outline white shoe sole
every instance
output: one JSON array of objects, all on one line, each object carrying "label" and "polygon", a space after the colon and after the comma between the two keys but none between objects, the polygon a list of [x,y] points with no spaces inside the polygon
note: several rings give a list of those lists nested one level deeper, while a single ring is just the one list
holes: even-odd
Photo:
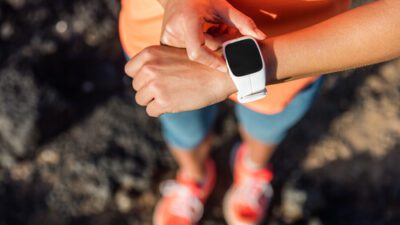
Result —
[{"label": "white shoe sole", "polygon": [[232,202],[233,198],[231,196],[233,192],[233,188],[230,188],[226,193],[224,198],[223,201],[223,214],[226,221],[228,225],[258,225],[258,223],[253,223],[246,221],[244,221],[240,218],[238,216],[234,211],[232,205],[233,205]]}]

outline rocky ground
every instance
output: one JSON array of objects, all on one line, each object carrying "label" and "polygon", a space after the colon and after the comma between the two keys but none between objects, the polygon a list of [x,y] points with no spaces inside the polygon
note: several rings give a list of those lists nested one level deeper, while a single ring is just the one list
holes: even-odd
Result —
[{"label": "rocky ground", "polygon": [[[49,1],[45,0],[1,0],[0,5],[0,225],[77,225],[134,225],[151,224],[151,213],[158,196],[158,182],[172,176],[177,167],[166,150],[160,134],[158,121],[147,117],[143,109],[134,103],[129,81],[123,75],[124,58],[119,44],[117,30],[118,1],[100,0]],[[274,182],[275,197],[265,224],[278,225],[379,225],[400,223],[400,185],[398,163],[400,159],[400,59],[386,63],[329,76],[320,95],[309,113],[292,129],[272,160],[276,175]],[[213,157],[218,163],[219,182],[213,195],[206,207],[206,214],[201,224],[211,225],[224,224],[220,204],[224,192],[230,185],[230,169],[226,166],[229,150],[239,136],[235,130],[236,123],[229,103],[224,103],[215,129],[219,136],[214,145]]]}]

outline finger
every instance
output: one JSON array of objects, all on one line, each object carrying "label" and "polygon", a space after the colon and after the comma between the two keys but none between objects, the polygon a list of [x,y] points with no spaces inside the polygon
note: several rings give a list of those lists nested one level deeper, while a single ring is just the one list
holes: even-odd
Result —
[{"label": "finger", "polygon": [[163,34],[162,35],[160,40],[160,44],[163,45],[175,47],[180,48],[185,48],[185,43],[184,43],[171,32],[168,30],[164,30]]},{"label": "finger", "polygon": [[150,72],[146,72],[145,70],[141,69],[138,73],[138,75],[134,78],[132,82],[132,86],[134,90],[139,91],[155,78],[154,73]]},{"label": "finger", "polygon": [[206,45],[205,41],[205,37],[202,28],[202,22],[196,18],[188,20],[184,27],[185,31],[185,39],[188,57],[192,60],[213,68],[217,69],[223,72],[226,72],[226,68],[225,63],[221,58],[210,49]]},{"label": "finger", "polygon": [[237,28],[240,32],[240,33],[244,35],[248,35],[260,40],[262,40],[266,38],[267,37],[265,33],[264,33],[260,30],[252,19],[232,6],[228,3],[226,3],[218,9],[218,15],[222,18],[223,22],[224,22],[232,26]]},{"label": "finger", "polygon": [[147,49],[145,49],[130,59],[125,65],[125,72],[129,77],[134,78],[147,60],[149,53]]},{"label": "finger", "polygon": [[152,117],[159,117],[161,114],[166,113],[163,109],[156,101],[153,101],[151,102],[147,105],[146,110],[147,114]]},{"label": "finger", "polygon": [[238,30],[235,28],[227,26],[229,25],[223,24],[219,24],[218,26],[214,26],[210,27],[204,35],[205,35],[205,42],[207,47],[212,50],[215,51],[221,48],[222,48],[223,43],[228,40],[232,39],[236,37],[231,32],[231,30]]},{"label": "finger", "polygon": [[144,106],[148,105],[154,98],[154,93],[149,89],[151,88],[143,88],[135,94],[135,99],[138,105]]},{"label": "finger", "polygon": [[207,47],[213,51],[215,51],[222,47],[222,43],[219,38],[215,37],[211,36],[213,35],[208,34],[204,34],[205,36],[205,42]]}]

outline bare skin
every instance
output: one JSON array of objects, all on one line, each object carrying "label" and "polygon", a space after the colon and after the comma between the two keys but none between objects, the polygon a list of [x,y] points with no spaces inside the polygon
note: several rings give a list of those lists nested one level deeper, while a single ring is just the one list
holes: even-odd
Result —
[{"label": "bare skin", "polygon": [[247,156],[256,167],[261,168],[267,165],[274,152],[278,145],[274,144],[267,144],[255,139],[249,134],[240,126],[239,127],[239,131],[244,143],[248,146],[249,150],[248,152],[248,156]]},{"label": "bare skin", "polygon": [[[330,73],[386,61],[400,56],[400,31],[398,28],[400,25],[400,0],[380,0],[343,13],[323,22],[307,28],[291,33],[268,39],[262,42],[264,58],[271,62],[268,66],[272,73],[269,79],[270,83],[277,83],[286,81],[292,79],[297,79],[314,74],[323,74]],[[319,38],[313,38],[317,34]]]},{"label": "bare skin", "polygon": [[206,23],[223,23],[238,29],[242,35],[248,35],[260,40],[265,39],[266,35],[260,30],[257,27],[252,19],[236,9],[225,0],[160,0],[161,5],[164,7],[164,14],[161,38],[161,43],[165,45],[181,48],[186,48],[189,59],[219,70],[226,73],[226,67],[222,58],[217,54],[212,51],[219,47],[220,43],[212,36],[203,32],[203,28]]},{"label": "bare skin", "polygon": [[[205,172],[204,163],[208,156],[209,151],[211,147],[212,136],[210,135],[197,147],[194,149],[180,149],[173,146],[168,146],[173,156],[176,160],[179,166],[179,169],[185,173],[193,179],[199,182],[204,180],[206,175]],[[240,133],[243,139],[243,141],[249,148],[248,157],[257,167],[261,168],[267,165],[277,146],[263,143],[251,137],[247,132],[240,128]]]},{"label": "bare skin", "polygon": [[205,179],[206,174],[204,169],[205,161],[208,157],[209,151],[211,147],[212,136],[210,135],[204,139],[201,144],[194,149],[182,149],[172,146],[168,146],[173,156],[176,160],[179,166],[179,169],[185,173],[188,176],[199,182]]},{"label": "bare skin", "polygon": [[[286,34],[266,39],[260,42],[263,55],[267,64],[267,72],[268,70],[267,83],[279,83],[308,76],[345,70],[351,68],[382,62],[400,56],[400,13],[400,0],[380,0],[333,17],[316,25]],[[201,108],[224,100],[231,94],[236,92],[236,88],[227,74],[216,70],[188,59],[186,51],[163,46],[156,46],[145,49],[139,54],[131,59],[126,68],[127,74],[133,78],[133,88],[137,91],[136,98],[138,104],[145,106],[149,115],[156,117],[164,113],[185,111]],[[242,131],[243,140],[250,146],[250,158],[255,162],[265,165],[276,147],[261,143]],[[178,162],[183,165],[185,160],[196,164],[196,159],[190,156],[178,154],[176,156]],[[192,173],[202,174],[193,170]]]},{"label": "bare skin", "polygon": [[[386,61],[400,56],[400,29],[396,29],[400,26],[400,0],[380,0],[357,8],[341,14],[318,24],[304,29],[265,40],[260,42],[263,55],[266,60],[269,73],[267,77],[267,83],[279,83],[312,75],[329,73]],[[158,116],[163,113],[177,112],[201,108],[223,100],[228,96],[237,91],[228,75],[228,74],[213,70],[188,59],[185,50],[169,48],[164,46],[154,46],[145,49],[140,53],[132,58],[126,65],[126,73],[134,79],[134,83],[148,84],[145,88],[134,85],[134,89],[138,91],[139,96],[146,95],[146,99],[137,103],[147,106],[149,115]],[[173,84],[177,77],[183,81],[178,84]],[[164,96],[170,96],[175,98],[163,99]],[[175,88],[168,88],[171,84]],[[206,76],[205,73],[211,74]]]}]

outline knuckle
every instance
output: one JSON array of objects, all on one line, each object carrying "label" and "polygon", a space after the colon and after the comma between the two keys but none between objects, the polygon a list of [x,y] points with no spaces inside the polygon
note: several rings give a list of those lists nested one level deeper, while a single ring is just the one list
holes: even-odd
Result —
[{"label": "knuckle", "polygon": [[171,38],[169,34],[167,33],[169,32],[164,32],[161,38],[161,43],[168,45],[171,45]]},{"label": "knuckle", "polygon": [[147,69],[147,73],[146,75],[147,79],[145,80],[152,80],[156,78],[157,76],[157,71],[156,66],[149,66]]},{"label": "knuckle", "polygon": [[150,107],[146,107],[146,112],[149,116],[154,117],[158,116],[157,115],[154,109]]},{"label": "knuckle", "polygon": [[141,68],[141,72],[147,75],[152,73],[153,71],[152,66],[151,66],[147,64],[145,65]]},{"label": "knuckle", "polygon": [[142,51],[142,53],[144,58],[148,60],[152,59],[156,53],[156,48],[155,46],[151,46],[146,48]]},{"label": "knuckle", "polygon": [[151,82],[148,87],[151,92],[155,94],[154,95],[158,97],[158,96],[162,96],[163,90],[162,84],[158,81],[156,80],[152,82]]},{"label": "knuckle", "polygon": [[136,94],[135,95],[135,100],[138,105],[143,106],[144,106],[143,102],[141,101],[139,93],[138,93]]},{"label": "knuckle", "polygon": [[146,76],[151,77],[156,77],[157,72],[156,74],[157,68],[156,70],[156,65],[152,64],[147,64],[143,66],[141,70],[141,73],[146,74]]},{"label": "knuckle", "polygon": [[189,52],[188,56],[190,60],[195,61],[200,59],[201,50],[198,48],[196,48],[190,51]]},{"label": "knuckle", "polygon": [[171,34],[174,33],[174,28],[172,24],[170,23],[168,23],[165,27],[164,36],[167,35],[171,33]]},{"label": "knuckle", "polygon": [[146,112],[149,116],[153,117],[153,115],[152,111],[150,107],[146,107]]},{"label": "knuckle", "polygon": [[210,50],[215,51],[219,49],[221,45],[220,43],[210,43],[206,46],[209,47]]},{"label": "knuckle", "polygon": [[129,62],[125,64],[124,68],[125,74],[128,74],[126,75],[130,76],[130,63]]},{"label": "knuckle", "polygon": [[137,91],[137,79],[134,79],[131,84],[132,84],[132,88]]},{"label": "knuckle", "polygon": [[170,102],[170,98],[166,95],[162,95],[157,98],[157,102],[160,106],[165,107],[167,107],[168,106]]}]

